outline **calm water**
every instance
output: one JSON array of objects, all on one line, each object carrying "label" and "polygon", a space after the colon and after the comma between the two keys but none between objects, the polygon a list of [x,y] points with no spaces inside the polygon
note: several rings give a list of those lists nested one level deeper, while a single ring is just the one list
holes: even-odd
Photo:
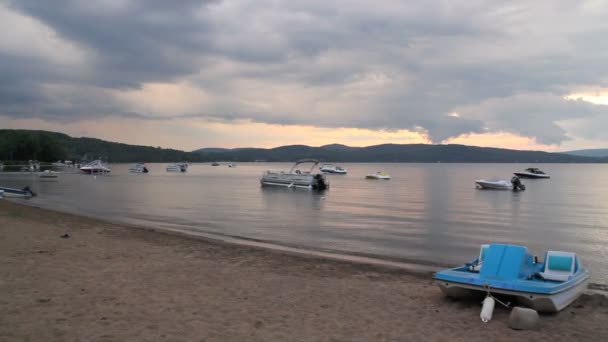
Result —
[{"label": "calm water", "polygon": [[[525,169],[528,165],[516,164],[342,164],[350,171],[347,176],[329,175],[331,189],[321,194],[308,191],[259,187],[259,176],[267,169],[289,169],[291,164],[240,163],[235,169],[225,166],[213,167],[208,164],[193,164],[185,174],[165,173],[163,164],[150,164],[151,174],[128,174],[129,165],[113,165],[112,175],[108,177],[95,177],[79,174],[63,175],[56,181],[33,181],[29,177],[0,176],[0,184],[11,186],[33,185],[39,196],[29,202],[43,207],[146,226],[198,231],[257,239],[307,249],[324,250],[387,257],[440,266],[457,264],[468,260],[478,254],[479,245],[488,242],[505,242],[527,245],[534,254],[542,255],[546,249],[577,251],[591,272],[593,282],[608,284],[608,165],[547,164],[539,166],[553,177],[549,180],[523,180],[528,190],[521,193],[475,190],[474,179],[498,176],[509,179],[513,171]],[[392,174],[391,181],[364,180],[365,174],[380,170]]]}]

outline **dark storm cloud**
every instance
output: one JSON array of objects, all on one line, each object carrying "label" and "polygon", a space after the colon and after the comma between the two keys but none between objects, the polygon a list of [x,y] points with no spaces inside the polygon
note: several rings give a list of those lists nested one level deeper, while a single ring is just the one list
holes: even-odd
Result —
[{"label": "dark storm cloud", "polygon": [[[535,138],[541,143],[559,144],[570,137],[560,123],[570,120],[593,120],[606,112],[605,107],[562,99],[576,86],[608,86],[608,46],[604,37],[608,32],[604,19],[607,7],[568,1],[522,1],[434,2],[429,4],[397,1],[364,2],[354,1],[145,1],[111,0],[100,2],[68,0],[46,1],[15,1],[0,5],[0,11],[15,11],[39,21],[53,30],[59,38],[74,45],[83,54],[74,66],[5,49],[0,40],[0,114],[21,117],[69,119],[114,115],[133,118],[156,119],[169,117],[208,118],[227,121],[240,119],[279,124],[303,124],[324,127],[353,127],[389,130],[408,129],[424,132],[435,142],[462,134],[504,131]],[[130,108],[116,98],[116,92],[139,89],[149,82],[170,83],[183,80],[197,87],[212,99],[207,107],[176,113],[148,113],[140,109]],[[578,124],[576,134],[583,136],[587,125]],[[299,108],[290,107],[289,102],[299,103]]]}]

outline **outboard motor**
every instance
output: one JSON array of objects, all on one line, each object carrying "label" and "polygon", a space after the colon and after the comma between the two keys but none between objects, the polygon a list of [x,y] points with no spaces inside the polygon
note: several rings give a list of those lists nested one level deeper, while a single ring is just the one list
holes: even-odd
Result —
[{"label": "outboard motor", "polygon": [[326,181],[325,177],[321,174],[316,174],[315,177],[315,183],[314,185],[316,190],[326,190],[329,186],[329,185]]},{"label": "outboard motor", "polygon": [[37,196],[37,194],[31,190],[29,186],[26,186],[21,190],[28,193],[33,197]]},{"label": "outboard motor", "polygon": [[511,182],[513,186],[513,191],[521,191],[525,190],[525,185],[521,183],[521,181],[518,176],[514,176],[513,178],[512,176]]}]

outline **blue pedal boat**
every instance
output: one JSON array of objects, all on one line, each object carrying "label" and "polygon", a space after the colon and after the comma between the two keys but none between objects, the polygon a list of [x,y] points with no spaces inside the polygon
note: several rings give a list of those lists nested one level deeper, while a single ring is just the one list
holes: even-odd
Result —
[{"label": "blue pedal boat", "polygon": [[574,301],[586,289],[589,276],[588,271],[583,267],[575,253],[556,251],[548,251],[543,262],[538,262],[536,257],[532,256],[526,247],[522,246],[503,244],[488,244],[482,246],[478,258],[462,266],[437,272],[434,276],[434,281],[448,297],[461,298],[481,293],[501,294],[515,297],[520,304],[530,307],[540,312],[556,312],[562,310]]}]

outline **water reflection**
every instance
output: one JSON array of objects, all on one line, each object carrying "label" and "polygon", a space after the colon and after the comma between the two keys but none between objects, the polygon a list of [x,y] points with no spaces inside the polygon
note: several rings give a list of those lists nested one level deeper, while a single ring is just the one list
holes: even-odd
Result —
[{"label": "water reflection", "polygon": [[[542,165],[542,169],[553,175],[551,180],[525,180],[527,191],[516,193],[505,191],[483,191],[475,189],[474,180],[495,175],[508,179],[513,171],[523,169],[527,165],[507,164],[343,164],[350,172],[345,176],[328,176],[332,187],[324,193],[259,186],[259,177],[267,169],[289,169],[293,164],[239,163],[238,168],[214,167],[207,164],[192,164],[187,173],[166,173],[164,164],[148,164],[150,174],[128,174],[129,165],[112,165],[112,175],[107,178],[76,174],[63,174],[55,181],[43,181],[27,176],[0,176],[0,186],[19,187],[29,186],[40,195],[29,203],[70,212],[154,227],[199,231],[258,239],[310,248],[368,254],[448,265],[469,259],[477,253],[479,244],[491,241],[526,244],[538,255],[548,249],[571,250],[579,253],[592,272],[592,280],[608,282],[608,172],[608,165]],[[365,174],[381,170],[391,174],[390,181],[364,180]]]}]

